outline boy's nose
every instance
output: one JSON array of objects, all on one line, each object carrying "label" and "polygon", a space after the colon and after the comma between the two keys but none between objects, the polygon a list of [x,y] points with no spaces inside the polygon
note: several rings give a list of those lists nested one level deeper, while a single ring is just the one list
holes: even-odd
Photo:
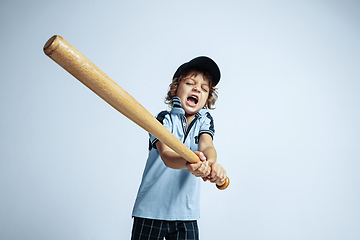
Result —
[{"label": "boy's nose", "polygon": [[198,91],[199,93],[200,89],[199,91],[199,86],[197,85],[195,85],[193,89],[194,91]]}]

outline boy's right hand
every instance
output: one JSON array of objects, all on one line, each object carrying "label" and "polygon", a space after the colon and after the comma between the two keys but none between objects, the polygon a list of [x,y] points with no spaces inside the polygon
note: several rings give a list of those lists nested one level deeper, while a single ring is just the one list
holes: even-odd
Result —
[{"label": "boy's right hand", "polygon": [[211,170],[205,156],[202,152],[196,151],[193,152],[199,157],[200,161],[196,163],[187,163],[187,167],[188,171],[194,175],[194,176],[199,177],[205,178],[206,177],[210,174]]}]

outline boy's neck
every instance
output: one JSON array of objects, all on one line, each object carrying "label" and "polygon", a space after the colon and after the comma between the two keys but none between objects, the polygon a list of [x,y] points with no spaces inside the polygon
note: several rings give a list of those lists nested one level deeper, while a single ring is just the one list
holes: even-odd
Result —
[{"label": "boy's neck", "polygon": [[196,114],[192,115],[189,115],[185,114],[185,115],[187,122],[187,128],[193,119],[194,119],[195,115]]}]

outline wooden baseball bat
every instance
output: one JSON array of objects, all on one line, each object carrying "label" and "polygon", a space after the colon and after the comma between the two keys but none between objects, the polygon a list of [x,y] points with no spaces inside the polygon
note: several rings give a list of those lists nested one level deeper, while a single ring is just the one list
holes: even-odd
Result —
[{"label": "wooden baseball bat", "polygon": [[[190,163],[195,163],[201,160],[196,155],[169,131],[152,115],[128,93],[111,79],[90,61],[60,36],[56,35],[48,40],[44,46],[44,53],[48,56],[104,100],[128,118],[134,122],[168,146]],[[225,182],[217,186],[218,189],[222,190],[227,188],[229,184],[229,179],[227,178]]]}]

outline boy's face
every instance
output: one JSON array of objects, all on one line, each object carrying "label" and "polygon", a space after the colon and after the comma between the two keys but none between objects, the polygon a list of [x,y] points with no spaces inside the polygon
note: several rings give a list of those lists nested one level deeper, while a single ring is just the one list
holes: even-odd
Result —
[{"label": "boy's face", "polygon": [[209,79],[204,79],[203,74],[201,73],[193,74],[197,72],[191,71],[188,75],[181,80],[179,85],[177,91],[176,95],[180,98],[182,105],[183,109],[185,110],[186,116],[193,116],[201,109],[206,105],[208,99],[210,87]]}]

